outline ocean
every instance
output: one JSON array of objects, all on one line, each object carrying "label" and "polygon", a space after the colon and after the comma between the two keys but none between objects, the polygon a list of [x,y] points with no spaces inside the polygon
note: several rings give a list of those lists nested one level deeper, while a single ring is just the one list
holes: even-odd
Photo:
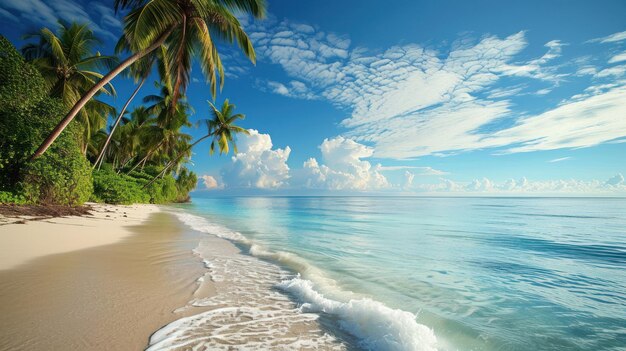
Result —
[{"label": "ocean", "polygon": [[[197,197],[192,203],[176,206],[173,210],[183,222],[209,236],[218,236],[233,241],[254,261],[240,263],[263,266],[246,284],[264,286],[288,297],[299,309],[300,317],[322,315],[328,335],[338,334],[344,349],[391,350],[626,350],[626,198],[453,198],[433,197]],[[314,337],[305,345],[293,344],[285,349],[316,348]],[[181,327],[179,323],[169,326],[169,334]],[[208,268],[219,263],[206,261]],[[185,328],[203,328],[197,324]]]}]

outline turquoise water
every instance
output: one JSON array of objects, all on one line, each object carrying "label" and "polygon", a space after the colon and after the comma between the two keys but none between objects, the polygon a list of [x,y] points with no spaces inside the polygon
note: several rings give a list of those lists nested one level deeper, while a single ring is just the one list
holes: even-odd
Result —
[{"label": "turquoise water", "polygon": [[229,197],[225,198],[194,198],[193,203],[181,206],[187,211],[241,234],[249,241],[269,252],[285,254],[273,256],[283,265],[301,272],[304,279],[310,280],[317,291],[334,300],[345,301],[368,298],[392,308],[415,313],[417,322],[431,328],[436,336],[439,350],[626,350],[626,199],[556,198],[410,198],[388,197]]}]

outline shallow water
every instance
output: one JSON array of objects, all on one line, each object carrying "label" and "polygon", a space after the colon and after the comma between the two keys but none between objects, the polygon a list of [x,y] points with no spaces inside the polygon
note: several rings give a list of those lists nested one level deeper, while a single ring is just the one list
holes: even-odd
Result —
[{"label": "shallow water", "polygon": [[357,347],[369,349],[416,350],[626,350],[626,199],[558,198],[408,198],[386,197],[230,197],[226,198],[194,198],[193,203],[180,206],[185,212],[205,218],[204,232],[228,238],[245,246],[252,254],[302,274],[285,280],[276,278],[275,287],[303,304],[303,311],[329,315],[338,330],[355,336]]}]

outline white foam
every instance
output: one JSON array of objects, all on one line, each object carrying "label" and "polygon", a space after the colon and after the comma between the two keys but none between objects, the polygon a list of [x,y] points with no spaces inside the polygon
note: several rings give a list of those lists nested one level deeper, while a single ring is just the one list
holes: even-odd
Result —
[{"label": "white foam", "polygon": [[251,242],[240,233],[229,229],[220,225],[207,221],[205,218],[184,212],[180,211],[176,211],[175,214],[181,221],[197,231],[214,235],[218,237],[246,244]]},{"label": "white foam", "polygon": [[[212,281],[221,282],[227,279],[241,288],[223,295],[192,301],[191,305],[206,307],[233,306],[226,303],[236,295],[240,296],[235,303],[245,303],[247,318],[293,319],[305,323],[310,313],[326,313],[336,317],[342,330],[358,338],[360,347],[370,350],[404,350],[427,351],[436,350],[437,340],[433,330],[416,322],[416,315],[402,310],[390,308],[382,303],[366,298],[353,298],[357,295],[339,289],[335,281],[326,277],[324,273],[303,259],[291,253],[271,250],[246,238],[240,233],[210,222],[204,218],[179,211],[178,218],[195,230],[247,245],[252,255],[281,263],[311,279],[303,279],[300,275],[294,276],[276,266],[254,258],[245,256],[235,259],[208,261],[210,247],[201,243],[193,252],[205,258],[204,262]],[[171,324],[152,336],[150,344],[159,349],[172,349],[182,338],[178,329],[189,329],[203,325],[214,324],[217,315],[212,310],[201,314],[183,319]],[[287,309],[292,308],[282,295],[263,293],[259,287],[265,285],[268,290],[275,286],[292,295],[302,303],[299,310],[304,313],[288,313],[286,317],[277,312],[271,316],[266,315],[269,306],[278,302],[277,306]],[[324,338],[317,338],[334,346],[336,341],[324,333]],[[286,344],[283,349],[301,349],[287,340],[283,340]],[[324,292],[331,292],[332,298],[327,297],[313,287],[322,287]],[[257,344],[253,342],[257,349],[268,348],[269,344]],[[230,334],[231,338],[240,339],[240,335]],[[257,301],[264,301],[261,306]],[[251,291],[245,289],[252,286]],[[222,320],[223,325],[229,324]]]},{"label": "white foam", "polygon": [[360,339],[360,346],[369,350],[379,350],[383,351],[402,350],[431,351],[436,349],[437,340],[432,329],[416,322],[416,316],[412,313],[396,309],[392,309],[379,302],[369,299],[350,300],[344,303],[326,298],[314,289],[312,281],[296,278],[279,282],[278,287],[294,295],[303,302],[302,309],[308,312],[322,312],[338,316],[341,328]]}]

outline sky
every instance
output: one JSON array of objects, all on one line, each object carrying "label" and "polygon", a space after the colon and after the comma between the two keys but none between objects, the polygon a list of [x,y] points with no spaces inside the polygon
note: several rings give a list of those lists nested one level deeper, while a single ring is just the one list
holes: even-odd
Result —
[{"label": "sky", "polygon": [[[384,4],[380,1],[332,0],[307,1],[269,0],[269,17],[260,21],[240,16],[242,24],[252,40],[257,54],[256,66],[242,57],[236,47],[221,45],[220,50],[226,69],[226,83],[215,102],[229,99],[246,118],[240,125],[251,130],[251,136],[238,138],[238,155],[208,156],[208,142],[195,149],[190,168],[201,177],[197,194],[320,194],[566,196],[626,196],[626,1],[396,1]],[[23,33],[45,26],[54,27],[57,18],[88,22],[103,41],[102,54],[110,54],[123,26],[121,16],[112,12],[112,1],[44,0],[3,0],[0,4],[1,32],[20,48]],[[195,112],[192,121],[208,117],[211,94],[197,64],[187,94]],[[115,79],[118,96],[108,102],[121,106],[134,88],[131,80]],[[202,129],[188,130],[195,138],[203,135]],[[156,90],[150,85],[140,93],[146,95]]]}]

